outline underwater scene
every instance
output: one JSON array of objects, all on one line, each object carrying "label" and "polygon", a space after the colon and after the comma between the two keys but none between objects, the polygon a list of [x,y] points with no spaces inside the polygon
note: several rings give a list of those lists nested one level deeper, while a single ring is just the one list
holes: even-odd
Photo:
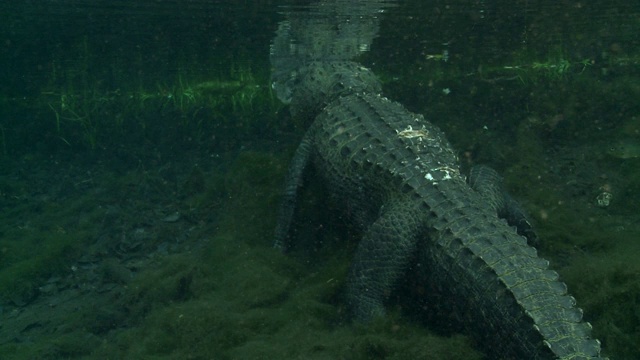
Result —
[{"label": "underwater scene", "polygon": [[[473,328],[484,329],[480,307],[462,315],[438,304],[458,301],[438,294],[438,287],[418,276],[418,266],[408,266],[391,291],[384,292],[385,315],[366,322],[353,320],[348,278],[363,233],[348,199],[337,199],[317,168],[306,171],[298,186],[292,220],[285,235],[294,246],[284,253],[277,248],[282,222],[281,203],[291,200],[287,184],[314,119],[330,102],[314,103],[325,91],[302,88],[304,67],[324,59],[354,62],[354,72],[329,89],[343,95],[374,74],[372,88],[438,127],[454,149],[464,178],[475,165],[489,165],[504,179],[504,188],[527,216],[535,235],[537,253],[558,273],[602,347],[601,358],[640,360],[640,35],[640,3],[628,0],[397,0],[240,1],[224,0],[49,0],[0,3],[0,329],[0,359],[507,359],[516,357],[491,355],[476,335],[459,322],[473,322]],[[427,139],[420,129],[407,127],[397,137]],[[317,84],[333,79],[322,70],[312,74]],[[306,25],[326,35],[322,40],[304,31]]]}]

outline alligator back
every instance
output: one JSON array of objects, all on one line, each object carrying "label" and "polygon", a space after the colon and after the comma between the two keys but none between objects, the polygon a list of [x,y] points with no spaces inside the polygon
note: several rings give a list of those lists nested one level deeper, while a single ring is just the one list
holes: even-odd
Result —
[{"label": "alligator back", "polygon": [[[382,302],[409,266],[413,266],[432,289],[436,289],[447,301],[449,310],[454,311],[477,341],[493,357],[503,359],[597,359],[600,351],[599,341],[590,339],[590,324],[582,321],[582,311],[575,307],[575,300],[567,294],[565,284],[559,281],[557,273],[548,269],[548,262],[538,257],[535,249],[501,218],[480,194],[469,187],[459,170],[455,153],[438,128],[400,105],[378,95],[365,93],[352,93],[338,98],[328,105],[315,120],[301,146],[307,154],[302,162],[310,160],[323,178],[331,195],[347,208],[355,225],[363,230],[364,236],[356,252],[347,282],[347,299],[356,320],[367,321],[384,312]],[[417,263],[410,263],[417,253]]]}]

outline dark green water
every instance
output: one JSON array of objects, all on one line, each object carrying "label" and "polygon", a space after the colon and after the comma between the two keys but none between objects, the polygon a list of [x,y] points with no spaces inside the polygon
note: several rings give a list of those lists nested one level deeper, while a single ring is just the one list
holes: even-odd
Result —
[{"label": "dark green water", "polygon": [[[367,327],[345,322],[342,284],[356,235],[326,210],[321,187],[311,182],[304,194],[294,236],[326,244],[285,257],[270,249],[282,180],[292,153],[309,122],[291,118],[270,89],[269,45],[288,2],[260,1],[3,1],[0,10],[0,359],[462,359],[483,358],[469,338],[444,324],[431,324],[414,317],[406,300],[391,297],[389,318]],[[378,38],[360,60],[383,80],[385,94],[440,126],[460,153],[465,166],[477,163],[489,164],[504,174],[508,188],[532,215],[541,241],[539,251],[563,277],[611,359],[640,359],[640,222],[640,37],[640,4],[629,1],[415,1],[402,2],[384,14]]]}]

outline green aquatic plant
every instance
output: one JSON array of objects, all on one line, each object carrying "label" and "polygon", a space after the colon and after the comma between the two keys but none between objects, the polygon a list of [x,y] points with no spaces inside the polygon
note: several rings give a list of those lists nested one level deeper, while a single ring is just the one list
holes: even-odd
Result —
[{"label": "green aquatic plant", "polygon": [[542,62],[535,61],[530,64],[520,65],[507,65],[502,67],[501,69],[518,71],[521,81],[524,77],[529,78],[538,78],[541,76],[546,78],[555,80],[563,78],[568,75],[571,69],[577,66],[580,66],[580,73],[584,71],[586,67],[590,66],[592,61],[589,59],[585,59],[575,62],[571,62],[564,58],[560,58],[556,59],[553,59]]},{"label": "green aquatic plant", "polygon": [[173,107],[178,110],[182,113],[189,111],[190,107],[196,104],[199,99],[200,94],[192,88],[184,78],[182,74],[178,74],[176,82],[172,89],[168,92],[167,97],[173,103]]},{"label": "green aquatic plant", "polygon": [[[514,52],[510,59],[505,57],[501,64],[497,63],[490,65],[482,63],[482,59],[467,59],[470,65],[475,66],[475,70],[470,72],[463,69],[460,61],[449,61],[450,57],[446,50],[441,54],[428,54],[424,58],[428,65],[430,81],[464,78],[471,76],[478,76],[484,81],[495,82],[500,81],[519,80],[523,83],[545,81],[556,81],[566,79],[572,75],[583,73],[586,69],[594,64],[594,60],[590,58],[575,59],[561,46],[550,48],[544,55],[531,53],[526,47]],[[458,60],[461,57],[453,57]]]},{"label": "green aquatic plant", "polygon": [[536,70],[546,71],[551,76],[564,76],[570,68],[571,64],[569,61],[563,58],[561,58],[554,61],[539,62],[535,62],[531,65],[531,69]]},{"label": "green aquatic plant", "polygon": [[70,141],[63,135],[62,128],[67,124],[73,127],[79,127],[81,130],[81,137],[83,142],[91,149],[95,149],[97,142],[97,136],[98,126],[95,118],[98,101],[81,96],[63,93],[59,94],[51,92],[44,92],[43,96],[53,96],[54,100],[47,101],[48,108],[54,113],[56,131],[60,139],[67,145],[71,145]]},{"label": "green aquatic plant", "polygon": [[490,69],[489,73],[503,73],[505,70],[509,72],[515,72],[515,76],[512,76],[513,79],[518,79],[523,82],[530,81],[536,82],[544,80],[551,81],[555,81],[565,79],[572,74],[580,74],[593,64],[593,60],[589,58],[585,58],[573,61],[563,48],[554,48],[548,52],[546,60],[531,60],[532,56],[525,54],[519,54],[515,56],[515,62],[520,63],[516,65],[505,65]]},{"label": "green aquatic plant", "polygon": [[[162,141],[171,131],[182,141],[204,141],[212,136],[235,138],[239,130],[245,135],[252,131],[262,131],[253,125],[274,124],[277,111],[282,105],[274,99],[267,84],[267,68],[259,67],[257,72],[248,60],[242,59],[231,62],[227,58],[204,65],[195,66],[187,61],[182,61],[173,74],[160,76],[155,80],[147,78],[131,76],[131,69],[109,63],[107,72],[99,66],[106,66],[95,56],[91,42],[83,37],[70,53],[60,53],[51,63],[51,73],[36,102],[41,108],[40,114],[46,114],[42,120],[46,122],[47,138],[56,140],[47,146],[56,147],[94,150],[103,149],[125,142],[142,143],[146,141]],[[205,73],[193,69],[207,69]],[[66,60],[71,55],[74,60]]]}]

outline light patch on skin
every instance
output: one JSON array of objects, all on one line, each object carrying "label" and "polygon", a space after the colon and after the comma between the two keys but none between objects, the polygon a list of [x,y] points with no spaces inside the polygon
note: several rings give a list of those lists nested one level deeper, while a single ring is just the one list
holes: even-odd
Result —
[{"label": "light patch on skin", "polygon": [[414,130],[411,125],[408,125],[405,129],[400,131],[396,130],[397,136],[410,139],[414,138],[418,138],[419,142],[423,140],[423,138],[428,138],[429,134],[427,130],[426,130],[424,126],[420,129]]},{"label": "light patch on skin", "polygon": [[427,172],[424,177],[428,180],[432,182],[433,186],[437,184],[436,178],[431,174],[431,171],[435,171],[444,173],[444,174],[439,180],[441,181],[452,180],[452,179],[460,177],[460,174],[458,169],[456,169],[448,167],[440,167],[436,168],[430,169],[430,172]]},{"label": "light patch on skin", "polygon": [[444,180],[449,180],[460,176],[460,173],[458,169],[447,167],[440,167],[433,170],[440,171],[445,172],[445,176],[441,179]]}]

